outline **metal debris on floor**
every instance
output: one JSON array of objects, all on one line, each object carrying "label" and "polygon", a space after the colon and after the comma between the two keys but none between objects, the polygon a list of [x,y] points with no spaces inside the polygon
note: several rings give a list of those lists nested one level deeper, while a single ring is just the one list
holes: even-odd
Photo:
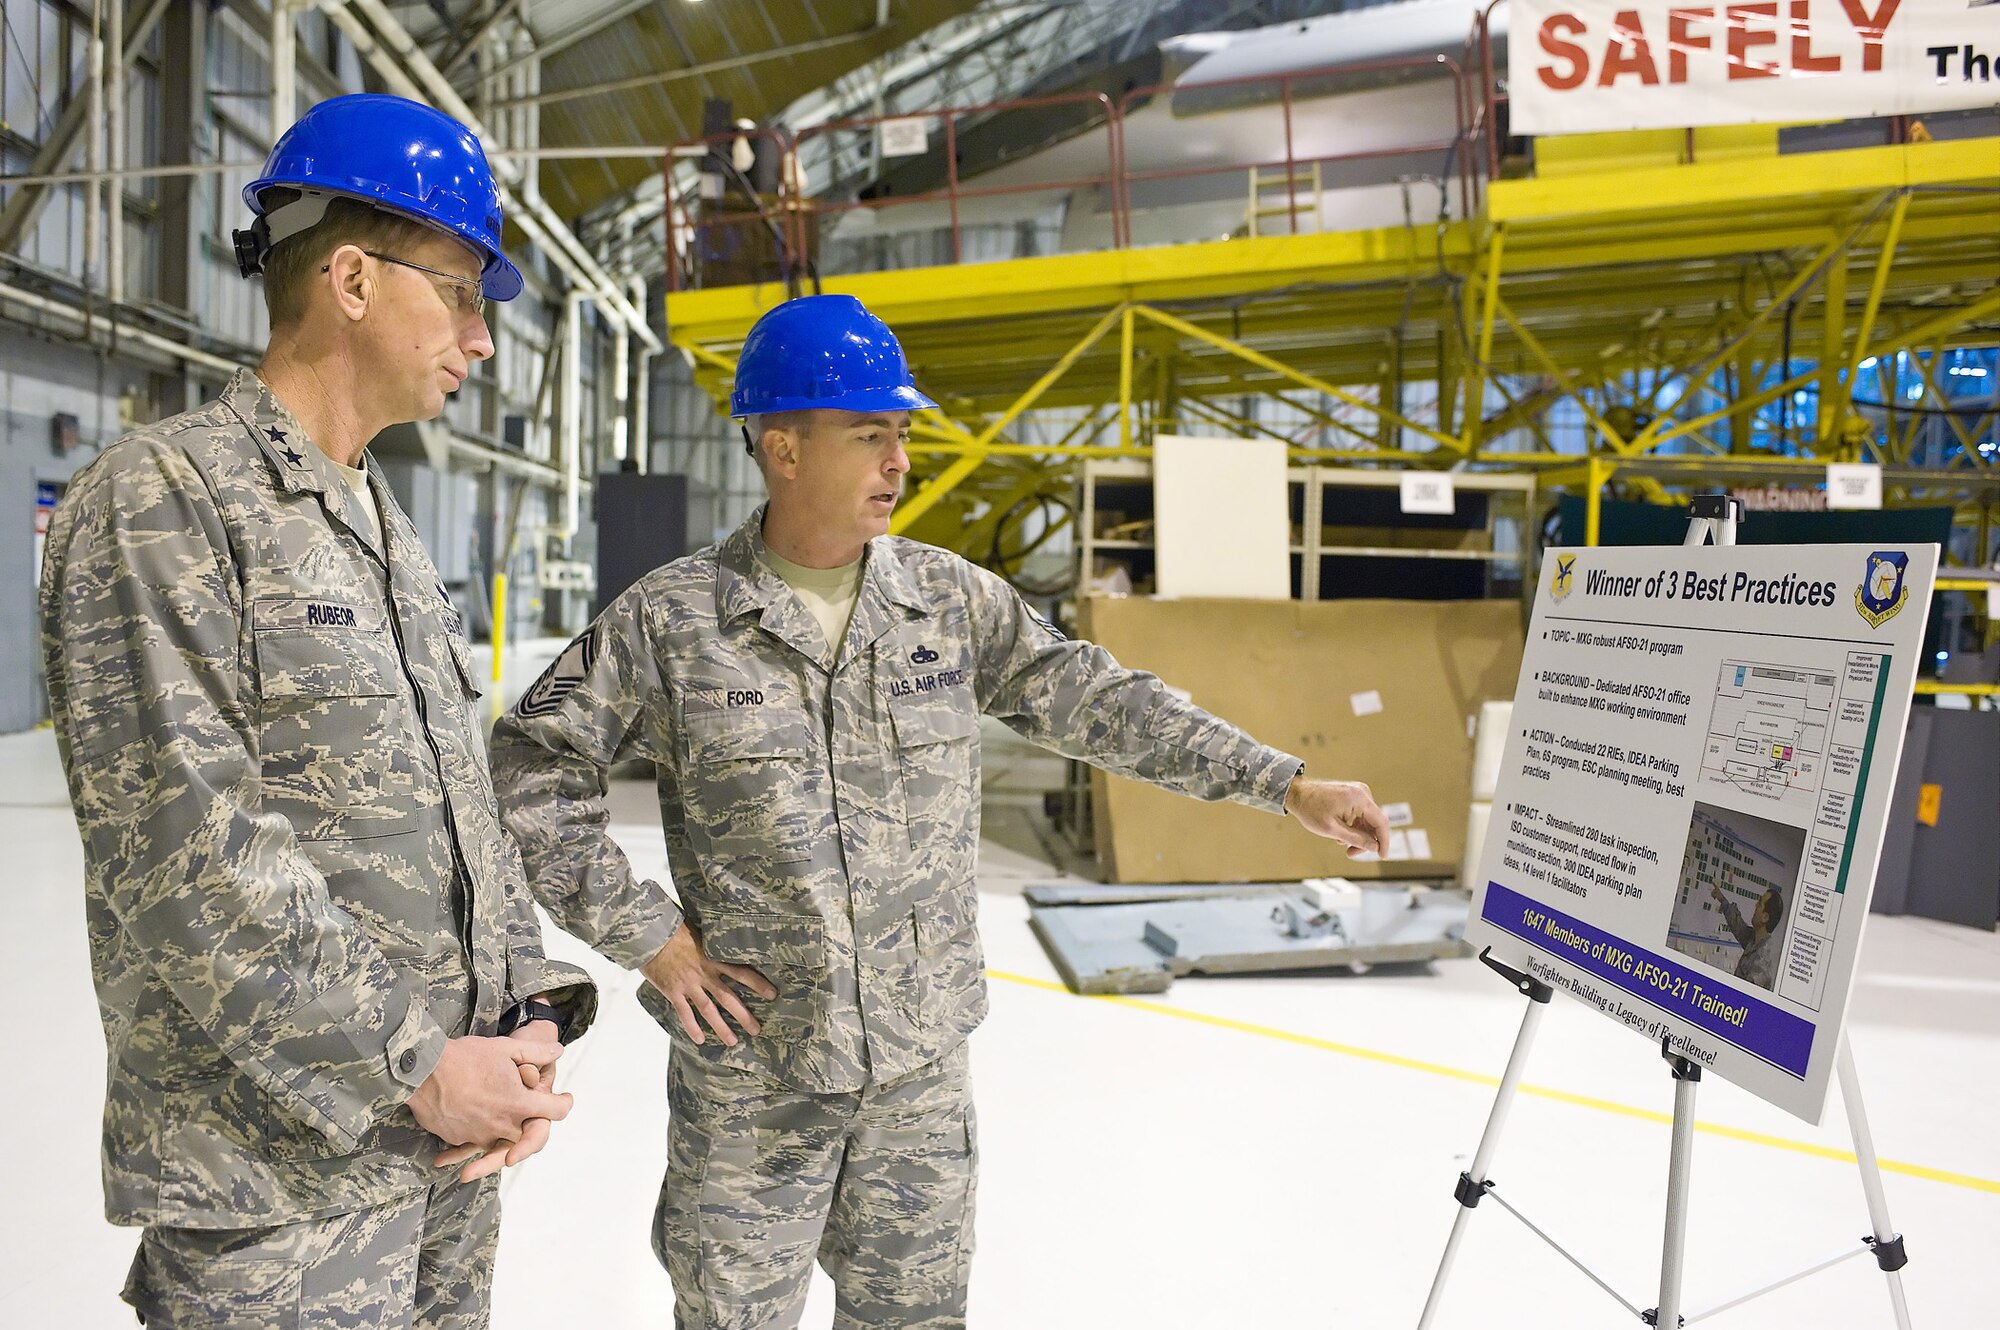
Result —
[{"label": "metal debris on floor", "polygon": [[1069,988],[1079,994],[1163,993],[1177,977],[1338,968],[1360,974],[1379,964],[1420,962],[1469,954],[1462,940],[1469,905],[1458,890],[1403,883],[1361,886],[1344,879],[1319,879],[1298,883],[1161,886],[1071,884],[1031,886],[1026,891],[1032,928]]}]

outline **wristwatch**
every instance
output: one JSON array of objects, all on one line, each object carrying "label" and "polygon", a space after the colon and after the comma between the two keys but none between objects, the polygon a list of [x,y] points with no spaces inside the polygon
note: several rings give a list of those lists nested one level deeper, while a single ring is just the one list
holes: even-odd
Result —
[{"label": "wristwatch", "polygon": [[567,1034],[568,1022],[562,1012],[552,1004],[533,998],[520,1001],[502,1013],[497,1030],[501,1036],[510,1035],[516,1030],[535,1021],[544,1020],[554,1023],[557,1028],[559,1042]]}]

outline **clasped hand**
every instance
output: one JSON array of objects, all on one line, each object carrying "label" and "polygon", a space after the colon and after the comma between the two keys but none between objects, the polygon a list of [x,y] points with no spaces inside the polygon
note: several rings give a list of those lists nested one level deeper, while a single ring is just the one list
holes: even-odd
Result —
[{"label": "clasped hand", "polygon": [[536,1020],[503,1037],[470,1036],[449,1040],[436,1069],[409,1099],[409,1107],[420,1125],[450,1146],[433,1160],[436,1168],[461,1166],[460,1179],[474,1181],[526,1160],[547,1145],[553,1123],[568,1116],[574,1096],[552,1092],[555,1065],[563,1050],[554,1023]]}]

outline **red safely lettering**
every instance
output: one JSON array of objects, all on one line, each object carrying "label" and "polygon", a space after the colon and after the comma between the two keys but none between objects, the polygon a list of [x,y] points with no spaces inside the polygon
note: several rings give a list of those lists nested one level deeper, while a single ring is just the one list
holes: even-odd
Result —
[{"label": "red safely lettering", "polygon": [[1690,25],[1696,20],[1713,21],[1714,8],[1699,8],[1675,8],[1668,11],[1669,82],[1675,84],[1686,83],[1688,74],[1688,50],[1710,50],[1713,41],[1709,35],[1692,33]]},{"label": "red safely lettering", "polygon": [[1863,72],[1881,71],[1883,65],[1883,47],[1886,28],[1899,8],[1901,0],[1882,0],[1876,12],[1871,15],[1863,8],[1864,0],[1841,0],[1843,9],[1863,42]]},{"label": "red safely lettering", "polygon": [[1792,67],[1795,72],[1818,73],[1831,73],[1840,71],[1842,59],[1838,56],[1819,56],[1812,53],[1811,42],[1810,0],[1790,0],[1791,54]]},{"label": "red safely lettering", "polygon": [[1638,12],[1633,9],[1618,12],[1614,20],[1613,31],[1597,81],[1600,87],[1609,87],[1622,75],[1637,74],[1642,84],[1650,86],[1659,84],[1659,76]]},{"label": "red safely lettering", "polygon": [[1542,82],[1552,90],[1565,91],[1579,87],[1586,81],[1589,71],[1589,59],[1583,47],[1573,42],[1560,39],[1580,35],[1587,25],[1576,15],[1564,13],[1550,16],[1541,26],[1538,35],[1540,47],[1549,55],[1570,62],[1566,72],[1558,72],[1559,66],[1541,65],[1535,72]]},{"label": "red safely lettering", "polygon": [[1778,35],[1775,26],[1769,30],[1751,29],[1747,21],[1755,16],[1776,20],[1777,6],[1775,0],[1765,3],[1731,5],[1726,8],[1728,23],[1727,47],[1728,55],[1728,78],[1732,80],[1776,77],[1779,66],[1774,62],[1757,62],[1748,58],[1751,46],[1776,45]]}]

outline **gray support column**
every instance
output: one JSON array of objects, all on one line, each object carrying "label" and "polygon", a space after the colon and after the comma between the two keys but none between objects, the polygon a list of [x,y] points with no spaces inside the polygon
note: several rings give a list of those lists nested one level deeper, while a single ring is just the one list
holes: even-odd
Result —
[{"label": "gray support column", "polygon": [[[163,20],[163,51],[159,93],[162,161],[171,162],[197,161],[198,126],[206,119],[207,8],[203,4],[174,4]],[[207,220],[201,213],[201,192],[208,184],[206,176],[168,176],[161,181],[159,229],[160,299],[170,306],[198,316],[194,295],[204,269],[202,243]]]},{"label": "gray support column", "polygon": [[[86,99],[77,96],[65,107],[23,174],[42,175],[58,173],[86,123]],[[0,214],[0,251],[16,251],[55,187],[51,185],[21,186]],[[133,0],[128,7],[122,66],[129,64],[133,56],[144,47],[155,26],[168,9],[171,0]],[[188,160],[167,156],[165,161]]]}]

